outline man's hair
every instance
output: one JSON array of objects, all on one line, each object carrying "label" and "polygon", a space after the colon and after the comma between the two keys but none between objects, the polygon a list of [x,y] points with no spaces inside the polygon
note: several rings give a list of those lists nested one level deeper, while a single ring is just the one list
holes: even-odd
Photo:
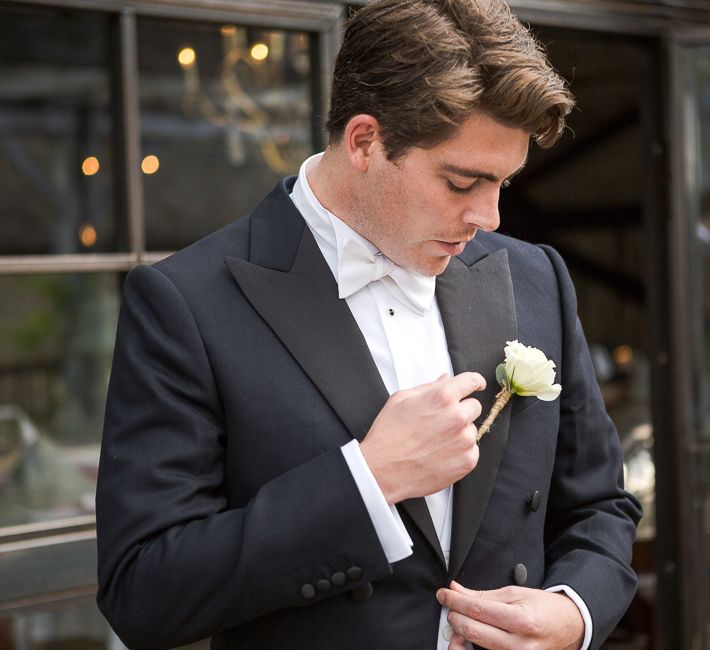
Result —
[{"label": "man's hair", "polygon": [[431,147],[449,138],[466,119],[480,111],[506,125],[529,131],[542,148],[550,147],[557,141],[564,127],[564,119],[574,105],[574,100],[564,81],[552,68],[541,46],[513,14],[504,0],[375,0],[355,13],[350,20],[335,64],[327,129],[332,143],[339,142],[349,119],[358,114],[370,114],[378,120],[386,153],[390,160],[396,160],[412,147]]}]

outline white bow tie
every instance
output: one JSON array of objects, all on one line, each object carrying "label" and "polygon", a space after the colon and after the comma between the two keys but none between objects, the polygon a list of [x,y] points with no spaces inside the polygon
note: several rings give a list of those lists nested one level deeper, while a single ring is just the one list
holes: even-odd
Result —
[{"label": "white bow tie", "polygon": [[425,276],[398,266],[391,260],[381,253],[374,253],[361,241],[347,237],[342,243],[338,259],[338,286],[340,299],[347,298],[372,282],[381,279],[390,292],[402,302],[420,314],[425,313],[431,306],[435,290],[435,278]]}]

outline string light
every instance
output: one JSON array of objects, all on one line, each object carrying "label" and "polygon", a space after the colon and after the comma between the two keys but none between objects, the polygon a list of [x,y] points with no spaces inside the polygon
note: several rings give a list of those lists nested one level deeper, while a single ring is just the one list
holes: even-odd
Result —
[{"label": "string light", "polygon": [[155,155],[151,154],[144,157],[141,164],[141,169],[144,174],[150,175],[155,173],[159,170],[160,164],[159,158]]},{"label": "string light", "polygon": [[82,163],[82,173],[87,176],[92,176],[98,173],[100,166],[99,160],[94,156],[88,156]]},{"label": "string light", "polygon": [[190,47],[184,47],[178,54],[178,61],[180,65],[184,68],[190,68],[194,66],[196,62],[196,53],[194,49]]},{"label": "string light", "polygon": [[97,238],[97,233],[95,228],[90,224],[83,224],[80,228],[78,233],[81,244],[86,248],[92,247],[96,244]]},{"label": "string light", "polygon": [[269,49],[267,45],[263,43],[256,43],[251,47],[250,54],[253,59],[257,61],[263,61],[268,57],[269,53]]}]

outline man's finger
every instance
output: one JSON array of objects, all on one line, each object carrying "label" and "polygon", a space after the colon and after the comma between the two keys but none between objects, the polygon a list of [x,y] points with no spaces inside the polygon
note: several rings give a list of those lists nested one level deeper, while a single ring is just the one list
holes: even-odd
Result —
[{"label": "man's finger", "polygon": [[489,600],[484,596],[489,592],[479,592],[468,590],[464,593],[448,589],[444,589],[437,591],[437,597],[442,604],[451,610],[475,621],[487,624],[506,631],[514,631],[517,611],[509,604],[493,600]]},{"label": "man's finger", "polygon": [[486,386],[486,380],[482,375],[476,372],[463,372],[451,378],[450,383],[459,399],[460,400],[468,396],[474,392],[483,390]]},{"label": "man's finger", "polygon": [[451,581],[450,589],[462,594],[472,594],[488,601],[495,601],[503,603],[512,604],[518,603],[522,601],[534,591],[540,591],[525,587],[513,586],[508,586],[493,590],[477,591],[468,589],[455,581]]},{"label": "man's finger", "polygon": [[472,398],[466,398],[461,401],[461,405],[465,410],[467,418],[470,422],[474,422],[481,415],[482,411],[482,406],[479,400]]},{"label": "man's finger", "polygon": [[462,636],[456,633],[454,633],[450,641],[449,645],[448,650],[466,650],[466,639]]},{"label": "man's finger", "polygon": [[484,647],[490,650],[518,650],[521,644],[519,639],[510,633],[495,626],[473,619],[454,611],[450,611],[448,615],[448,622],[456,634],[461,636],[470,641],[475,645]]}]

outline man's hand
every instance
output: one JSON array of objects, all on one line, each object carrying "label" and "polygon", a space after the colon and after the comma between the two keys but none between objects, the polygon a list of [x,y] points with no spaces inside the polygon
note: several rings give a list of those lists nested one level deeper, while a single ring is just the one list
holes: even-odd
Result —
[{"label": "man's hand", "polygon": [[477,430],[473,422],[481,413],[481,403],[468,395],[485,387],[485,380],[479,373],[465,372],[453,377],[443,376],[433,382],[393,394],[378,415],[361,445],[361,450],[388,503],[392,504],[408,498],[432,494],[452,484],[473,470],[478,461]]},{"label": "man's hand", "polygon": [[452,581],[451,588],[438,590],[437,597],[440,603],[450,609],[448,620],[455,634],[451,637],[449,650],[464,650],[466,640],[491,650],[516,650],[520,648],[547,650],[580,650],[584,636],[584,622],[577,606],[563,593],[513,586],[491,591],[471,591]]}]

